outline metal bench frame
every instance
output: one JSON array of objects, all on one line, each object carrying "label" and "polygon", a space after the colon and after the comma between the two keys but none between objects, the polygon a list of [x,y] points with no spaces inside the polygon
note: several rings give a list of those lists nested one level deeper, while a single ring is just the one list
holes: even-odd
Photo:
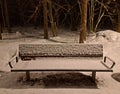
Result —
[{"label": "metal bench frame", "polygon": [[[113,72],[112,68],[114,67],[115,63],[115,61],[114,61],[110,58],[106,56],[102,59],[104,60],[100,62],[104,65],[102,66],[104,66],[108,69],[104,70],[98,70],[100,69],[96,70],[92,70],[86,69],[87,70],[75,69],[68,69],[70,70],[66,69],[63,70],[59,69],[44,69],[46,70],[40,69],[26,69],[22,70],[24,69],[20,70],[22,69],[13,70],[14,66],[13,67],[12,63],[15,59],[16,64],[17,63],[19,63],[19,59],[24,60],[25,59],[26,60],[30,60],[31,58],[34,59],[39,56],[35,56],[31,57],[33,56],[30,57],[26,55],[27,56],[23,56],[27,58],[20,57],[20,53],[17,57],[17,52],[16,55],[11,59],[10,59],[9,63],[8,63],[11,69],[11,72],[26,72],[26,80],[29,81],[30,81],[30,72],[39,71],[75,71],[88,72],[92,72],[92,78],[94,82],[96,77],[96,72]],[[112,61],[112,65],[110,66],[111,67],[107,66],[106,61],[107,63],[107,58],[111,63]],[[85,43],[84,45],[86,45]]]}]

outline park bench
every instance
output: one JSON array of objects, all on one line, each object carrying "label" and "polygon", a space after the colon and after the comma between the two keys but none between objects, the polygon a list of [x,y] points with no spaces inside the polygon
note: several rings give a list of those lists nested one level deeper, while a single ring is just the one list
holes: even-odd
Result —
[{"label": "park bench", "polygon": [[21,44],[20,43],[19,48],[15,56],[9,61],[9,65],[11,69],[11,72],[25,72],[26,74],[26,80],[30,80],[30,72],[34,72],[38,71],[42,72],[43,71],[74,71],[87,72],[91,72],[93,80],[95,81],[96,73],[97,72],[113,72],[112,68],[114,67],[115,63],[113,60],[106,56],[105,55],[103,59],[103,45],[99,44],[73,44],[65,43],[67,44],[62,43],[64,44]]}]

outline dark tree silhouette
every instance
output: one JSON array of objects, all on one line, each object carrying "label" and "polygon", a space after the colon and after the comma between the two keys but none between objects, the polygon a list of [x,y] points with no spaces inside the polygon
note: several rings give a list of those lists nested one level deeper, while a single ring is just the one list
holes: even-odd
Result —
[{"label": "dark tree silhouette", "polygon": [[[120,32],[120,3],[118,4],[118,32]],[[120,2],[120,1],[119,1]]]},{"label": "dark tree silhouette", "polygon": [[88,0],[81,0],[81,4],[82,2],[81,7],[81,25],[80,36],[79,43],[84,43],[85,39],[86,41],[86,37],[87,25],[87,6]]},{"label": "dark tree silhouette", "polygon": [[44,20],[44,38],[47,39],[48,39],[48,15],[47,11],[48,13],[47,6],[47,0],[43,0],[43,6],[44,10],[43,8]]},{"label": "dark tree silhouette", "polygon": [[6,25],[8,32],[11,32],[11,30],[9,18],[8,7],[7,0],[4,0],[4,9],[6,22]]},{"label": "dark tree silhouette", "polygon": [[0,23],[0,40],[2,40],[2,33],[1,35],[2,31],[2,27]]}]

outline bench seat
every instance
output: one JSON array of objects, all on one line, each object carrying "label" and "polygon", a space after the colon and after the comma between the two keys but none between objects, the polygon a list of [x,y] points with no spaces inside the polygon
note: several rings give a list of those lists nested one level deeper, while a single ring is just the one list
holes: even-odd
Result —
[{"label": "bench seat", "polygon": [[11,71],[22,71],[20,72],[25,71],[73,71],[71,70],[78,71],[90,71],[103,72],[107,71],[105,72],[112,72],[112,69],[109,68],[105,66],[104,65],[99,59],[86,59],[80,58],[74,57],[76,58],[70,57],[66,57],[68,58],[62,57],[58,57],[60,58],[56,57],[56,58],[50,57],[44,58],[46,57],[42,58],[41,58],[37,60],[25,61],[19,61],[20,63],[15,64],[15,65],[12,69]]}]

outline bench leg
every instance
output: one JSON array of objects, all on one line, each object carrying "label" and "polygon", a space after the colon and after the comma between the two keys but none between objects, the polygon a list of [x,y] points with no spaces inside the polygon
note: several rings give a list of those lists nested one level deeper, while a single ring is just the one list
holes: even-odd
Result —
[{"label": "bench leg", "polygon": [[96,75],[96,71],[92,71],[92,77],[93,81],[95,81]]},{"label": "bench leg", "polygon": [[26,71],[26,81],[30,81],[30,72],[28,71]]}]

